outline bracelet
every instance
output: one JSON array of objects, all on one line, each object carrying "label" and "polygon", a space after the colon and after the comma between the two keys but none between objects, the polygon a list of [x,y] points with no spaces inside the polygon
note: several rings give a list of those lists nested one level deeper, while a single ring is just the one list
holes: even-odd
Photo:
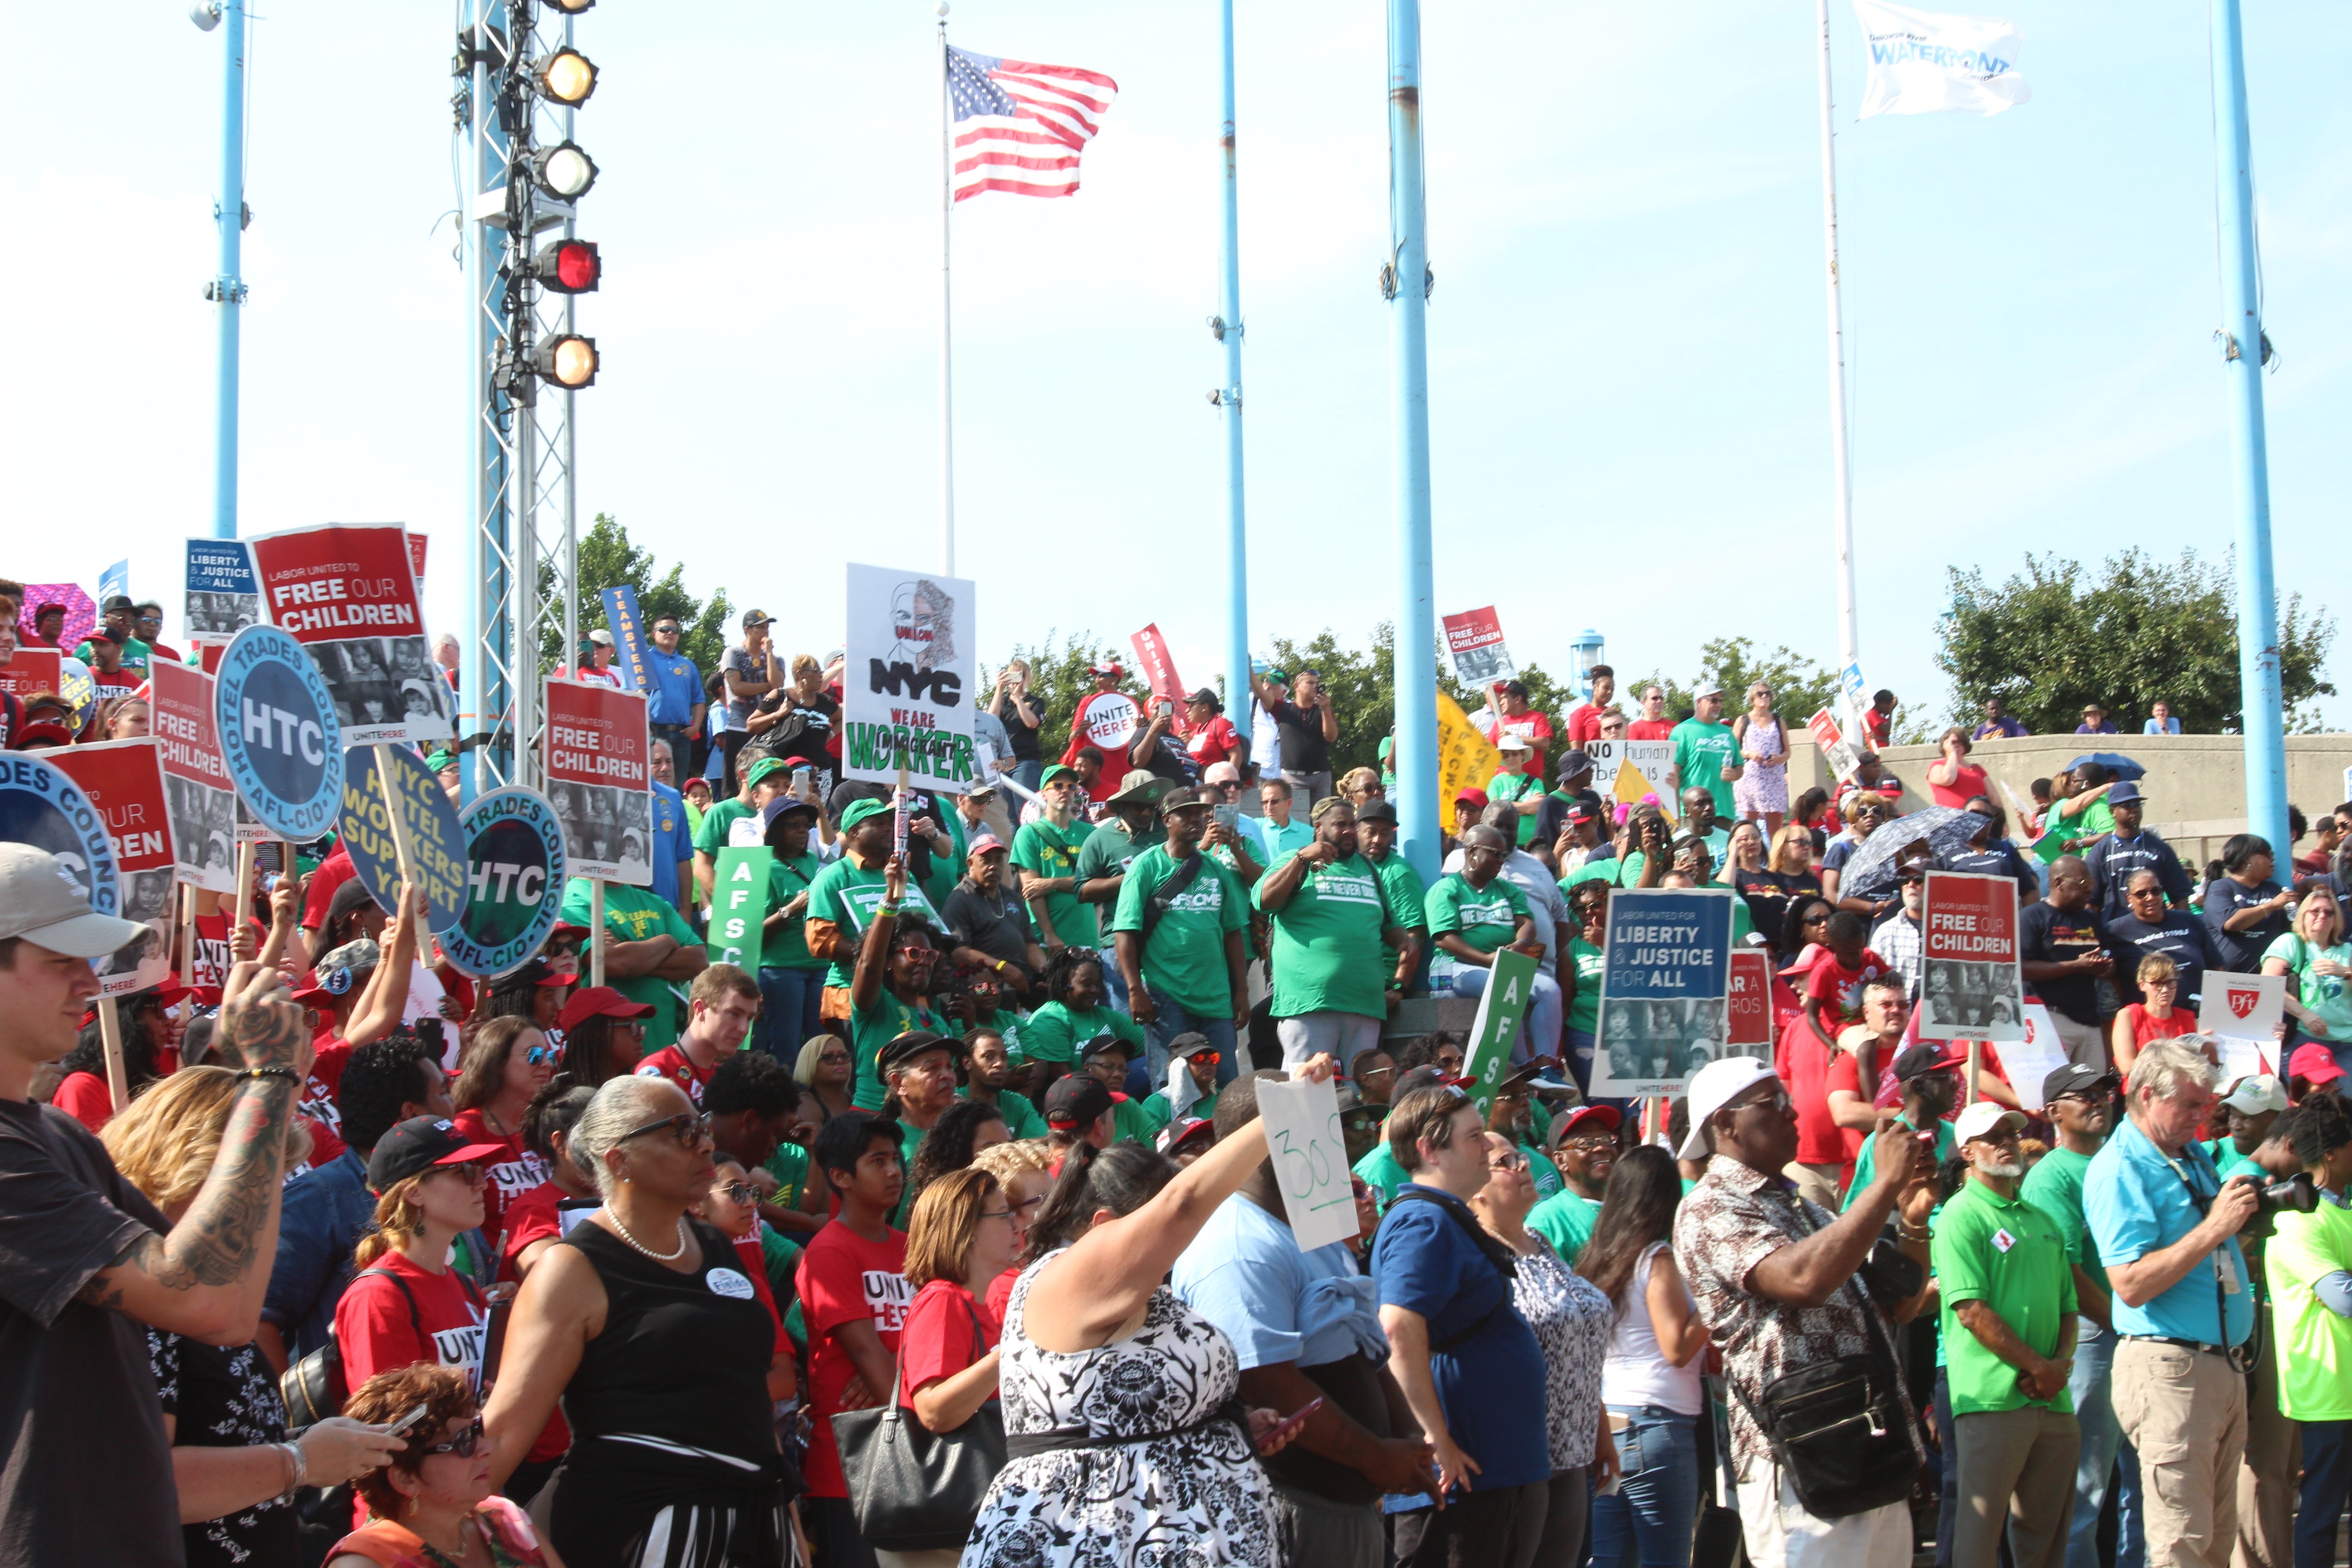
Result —
[{"label": "bracelet", "polygon": [[306,1485],[308,1480],[307,1458],[297,1442],[284,1442],[276,1445],[289,1458],[290,1478],[282,1496],[289,1498]]},{"label": "bracelet", "polygon": [[899,914],[903,907],[903,902],[885,901],[878,906],[878,913],[894,917]]},{"label": "bracelet", "polygon": [[1901,1239],[1910,1241],[1929,1241],[1932,1237],[1932,1231],[1927,1227],[1920,1227],[1915,1230],[1907,1222],[1898,1218],[1896,1223],[1898,1234]]},{"label": "bracelet", "polygon": [[280,1079],[299,1086],[303,1082],[303,1077],[293,1068],[282,1067],[244,1068],[234,1076],[241,1078],[260,1079]]}]

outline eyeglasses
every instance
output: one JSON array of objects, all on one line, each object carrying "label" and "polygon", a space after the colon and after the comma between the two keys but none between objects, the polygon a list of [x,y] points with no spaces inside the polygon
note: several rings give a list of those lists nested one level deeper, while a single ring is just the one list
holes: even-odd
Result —
[{"label": "eyeglasses", "polygon": [[757,1195],[757,1189],[749,1181],[739,1181],[726,1184],[713,1190],[721,1193],[732,1202],[740,1205],[752,1203]]},{"label": "eyeglasses", "polygon": [[452,1454],[464,1458],[474,1458],[486,1440],[486,1430],[483,1418],[478,1415],[469,1426],[454,1437],[440,1443],[424,1446],[422,1453],[428,1456]]},{"label": "eyeglasses", "polygon": [[1572,1149],[1590,1152],[1613,1148],[1616,1141],[1612,1134],[1581,1134],[1561,1140],[1559,1146],[1564,1149]]},{"label": "eyeglasses", "polygon": [[707,1113],[680,1113],[640,1126],[624,1134],[618,1142],[625,1142],[639,1137],[667,1130],[682,1147],[692,1148],[709,1137],[712,1118]]},{"label": "eyeglasses", "polygon": [[1755,1108],[1767,1108],[1780,1113],[1786,1113],[1793,1108],[1793,1102],[1788,1091],[1784,1088],[1777,1090],[1770,1096],[1744,1100],[1727,1108],[1735,1110]]},{"label": "eyeglasses", "polygon": [[918,947],[909,945],[901,947],[897,951],[912,961],[935,961],[940,955],[939,951],[929,947]]},{"label": "eyeglasses", "polygon": [[1489,1171],[1514,1173],[1527,1170],[1530,1164],[1527,1156],[1524,1152],[1514,1152],[1487,1161]]},{"label": "eyeglasses", "polygon": [[982,1210],[979,1216],[982,1220],[998,1219],[1010,1219],[1013,1217],[1013,1209],[1008,1208],[1004,1210],[989,1211]]},{"label": "eyeglasses", "polygon": [[2177,990],[2179,983],[2177,977],[2167,977],[2158,979],[2151,979],[2142,983],[2142,989],[2150,990],[2159,988],[2173,989]]},{"label": "eyeglasses", "polygon": [[653,628],[656,635],[678,633],[681,627],[674,624],[666,624],[657,626]]},{"label": "eyeglasses", "polygon": [[525,1055],[527,1064],[534,1066],[555,1062],[561,1058],[561,1047],[542,1045],[527,1048]]},{"label": "eyeglasses", "polygon": [[1800,924],[1806,925],[1820,923],[1826,923],[1831,916],[1826,912],[1817,912],[1803,916]]},{"label": "eyeglasses", "polygon": [[1044,1194],[1024,1199],[1010,1202],[1010,1208],[1014,1213],[1024,1215],[1041,1205],[1045,1200]]}]

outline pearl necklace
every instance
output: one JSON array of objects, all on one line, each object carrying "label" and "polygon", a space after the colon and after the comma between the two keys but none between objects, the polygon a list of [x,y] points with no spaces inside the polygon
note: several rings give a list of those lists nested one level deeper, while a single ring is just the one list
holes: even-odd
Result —
[{"label": "pearl necklace", "polygon": [[621,1238],[640,1254],[656,1262],[666,1264],[677,1261],[682,1258],[690,1239],[690,1235],[682,1214],[677,1223],[678,1245],[667,1254],[656,1253],[636,1239],[614,1209],[608,1205],[606,1211]]}]

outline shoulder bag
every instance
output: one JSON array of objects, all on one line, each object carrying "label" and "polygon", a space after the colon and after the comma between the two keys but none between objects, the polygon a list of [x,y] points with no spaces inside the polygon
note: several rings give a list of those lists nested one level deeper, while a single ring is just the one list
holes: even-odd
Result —
[{"label": "shoulder bag", "polygon": [[[881,1408],[842,1412],[830,1416],[850,1500],[860,1532],[870,1547],[902,1552],[961,1547],[971,1532],[991,1485],[1006,1460],[1006,1446],[1001,1407],[992,1400],[953,1432],[933,1434],[899,1403],[902,1375],[895,1371],[888,1401]],[[976,1310],[971,1308],[974,1361],[986,1353]]]}]

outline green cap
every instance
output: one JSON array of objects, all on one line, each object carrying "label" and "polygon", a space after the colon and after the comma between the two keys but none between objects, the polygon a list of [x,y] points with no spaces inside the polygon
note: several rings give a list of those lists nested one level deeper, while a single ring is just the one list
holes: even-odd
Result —
[{"label": "green cap", "polygon": [[893,809],[889,804],[869,798],[854,802],[844,810],[838,824],[839,831],[845,833],[874,816],[889,813]]},{"label": "green cap", "polygon": [[1040,787],[1054,781],[1057,777],[1066,775],[1075,780],[1078,777],[1074,769],[1065,764],[1055,763],[1045,769],[1040,778]]},{"label": "green cap", "polygon": [[447,748],[439,748],[427,754],[424,762],[429,772],[437,773],[456,764],[457,758]]},{"label": "green cap", "polygon": [[788,769],[793,764],[782,758],[769,755],[755,763],[745,773],[745,785],[747,789],[755,786],[762,780],[775,773]]}]

